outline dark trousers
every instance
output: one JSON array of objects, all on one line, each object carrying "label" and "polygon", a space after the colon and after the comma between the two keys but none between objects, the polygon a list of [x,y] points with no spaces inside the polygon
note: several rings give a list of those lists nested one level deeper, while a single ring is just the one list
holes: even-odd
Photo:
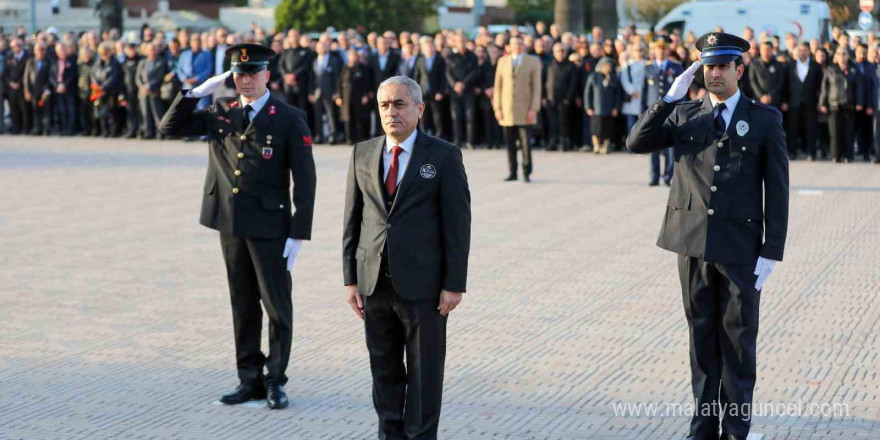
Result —
[{"label": "dark trousers", "polygon": [[[657,151],[651,153],[650,158],[650,176],[651,182],[659,182],[660,177],[663,177],[664,181],[670,182],[672,178],[674,169],[673,152],[673,148],[665,148],[665,149]],[[663,171],[661,175],[660,161],[661,155],[664,159]]]},{"label": "dark trousers", "polygon": [[[276,384],[283,385],[288,381],[285,372],[289,362],[292,337],[292,319],[291,280],[283,254],[286,238],[262,239],[253,239],[220,234],[221,245],[226,265],[232,307],[238,376],[241,382],[247,384],[257,384],[262,381],[267,385]],[[268,358],[261,352],[262,304],[269,318],[269,353]],[[268,373],[263,377],[263,367]]]},{"label": "dark trousers", "polygon": [[570,130],[569,105],[559,101],[548,101],[546,107],[548,131],[548,147],[552,149],[561,147],[564,149],[568,149],[570,145]]},{"label": "dark trousers", "polygon": [[[291,90],[286,93],[286,99],[287,103],[300,109],[306,112],[308,125],[311,133],[315,136],[317,132],[314,125],[314,112],[313,107],[308,100],[308,94],[304,92],[295,92]],[[300,90],[308,90],[307,84],[299,85]]]},{"label": "dark trousers", "polygon": [[[749,432],[752,400],[756,377],[756,342],[758,330],[760,292],[753,289],[757,276],[753,274],[755,265],[733,265],[708,263],[700,259],[679,255],[678,263],[684,309],[689,331],[692,389],[697,407],[690,425],[690,433],[696,438],[716,438],[720,419],[722,432],[746,438]],[[726,414],[719,414],[719,408],[725,408]]]},{"label": "dark trousers", "polygon": [[370,130],[370,114],[368,109],[364,109],[360,104],[351,104],[348,109],[349,119],[343,123],[346,141],[350,144],[354,144],[360,142],[369,138]]},{"label": "dark trousers", "polygon": [[76,121],[76,96],[71,92],[56,94],[54,96],[54,108],[55,118],[58,123],[58,130],[63,134],[67,135],[71,134],[75,131]]},{"label": "dark trousers", "polygon": [[113,137],[118,135],[119,120],[118,116],[119,110],[116,97],[102,97],[93,103],[99,103],[94,108],[94,118],[97,122],[101,134],[105,137]]},{"label": "dark trousers", "polygon": [[144,137],[148,138],[152,138],[156,136],[156,131],[159,124],[166,111],[165,105],[162,99],[157,96],[153,97],[147,96],[140,99],[141,126]]},{"label": "dark trousers", "polygon": [[7,90],[12,122],[12,133],[28,133],[32,130],[31,108],[29,103],[24,98],[23,85],[17,90]]},{"label": "dark trousers", "polygon": [[856,112],[856,139],[859,150],[859,152],[866,161],[870,159],[871,150],[873,149],[873,139],[874,135],[873,130],[873,115],[869,115],[863,110]]},{"label": "dark trousers", "polygon": [[325,141],[323,127],[323,120],[325,115],[328,123],[329,133],[329,139],[336,140],[339,129],[338,116],[337,107],[333,101],[332,97],[327,97],[323,96],[313,102],[313,109],[315,120],[314,125],[317,130],[312,132],[316,138],[316,142]]},{"label": "dark trousers", "polygon": [[463,94],[451,93],[450,100],[454,142],[461,147],[468,143],[475,143],[475,138],[474,133],[475,97],[472,91],[466,90]]},{"label": "dark trousers", "polygon": [[491,148],[500,148],[502,141],[501,127],[498,123],[494,113],[491,100],[485,95],[478,97],[482,124],[482,143]]},{"label": "dark trousers", "polygon": [[373,384],[373,403],[379,419],[378,438],[382,440],[436,440],[441,407],[446,345],[446,331],[447,317],[441,316],[437,309],[437,300],[421,301],[409,301],[396,294],[389,277],[380,273],[380,278],[373,294],[365,298],[364,306],[366,343],[369,353]]},{"label": "dark trousers", "polygon": [[880,111],[875,109],[873,117],[874,119],[874,133],[875,133],[873,146],[874,150],[874,154],[875,160],[880,160]]},{"label": "dark trousers", "polygon": [[788,154],[791,158],[796,157],[798,147],[811,158],[816,159],[816,146],[817,110],[802,107],[798,109],[791,109],[787,112],[785,121],[786,125]]},{"label": "dark trousers", "polygon": [[52,112],[51,97],[39,98],[41,97],[35,97],[30,104],[31,106],[32,123],[33,127],[30,133],[40,135],[49,134],[51,129],[51,118]]},{"label": "dark trousers", "polygon": [[125,100],[125,121],[126,129],[125,136],[137,136],[140,130],[140,121],[141,119],[139,98],[135,95],[126,95]]},{"label": "dark trousers", "polygon": [[517,176],[517,148],[516,141],[520,141],[520,147],[522,151],[522,161],[523,173],[527,176],[532,173],[531,147],[529,143],[529,126],[508,126],[503,128],[507,147],[509,170],[509,176]]},{"label": "dark trousers", "polygon": [[422,129],[431,134],[442,139],[447,139],[448,135],[444,129],[443,112],[445,107],[443,101],[434,101],[432,96],[425,100],[425,111],[421,120],[420,121],[420,125]]},{"label": "dark trousers", "polygon": [[77,111],[78,125],[81,134],[90,135],[95,135],[97,132],[97,123],[94,118],[94,104],[87,97],[85,98],[80,97],[78,101]]},{"label": "dark trousers", "polygon": [[854,155],[853,148],[855,133],[855,111],[851,108],[831,109],[828,119],[828,124],[830,143],[830,157],[835,160],[846,159],[852,160]]}]

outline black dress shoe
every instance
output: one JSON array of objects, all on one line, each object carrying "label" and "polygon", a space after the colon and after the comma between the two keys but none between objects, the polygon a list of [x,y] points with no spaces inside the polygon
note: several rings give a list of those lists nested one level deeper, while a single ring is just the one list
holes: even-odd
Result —
[{"label": "black dress shoe", "polygon": [[664,180],[664,185],[668,187],[671,187],[671,181],[669,180]]},{"label": "black dress shoe", "polygon": [[739,436],[738,436],[731,434],[722,434],[720,438],[720,440],[746,440],[746,438]]},{"label": "black dress shoe", "polygon": [[659,186],[659,181],[651,181],[649,184],[649,186]]},{"label": "black dress shoe", "polygon": [[507,182],[511,181],[515,181],[517,180],[517,176],[513,175],[509,176],[503,180]]},{"label": "black dress shoe", "polygon": [[279,409],[287,407],[289,403],[287,396],[283,389],[281,385],[273,384],[268,386],[267,397],[266,396],[267,404],[268,409]]},{"label": "black dress shoe", "polygon": [[229,405],[234,405],[244,403],[253,400],[261,400],[266,398],[266,388],[262,385],[252,385],[240,384],[233,392],[225,395],[220,398],[221,403]]},{"label": "black dress shoe", "polygon": [[524,182],[526,183],[530,183],[531,181],[529,176],[527,175],[525,175],[524,178]]}]

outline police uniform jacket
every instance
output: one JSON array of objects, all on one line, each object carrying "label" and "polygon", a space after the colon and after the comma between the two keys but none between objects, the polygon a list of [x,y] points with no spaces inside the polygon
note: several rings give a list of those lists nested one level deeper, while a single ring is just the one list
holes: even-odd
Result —
[{"label": "police uniform jacket", "polygon": [[715,139],[713,106],[708,95],[703,100],[668,103],[660,99],[640,117],[627,138],[627,148],[637,154],[661,150],[669,145],[674,145],[675,170],[658,246],[679,254],[721,264],[754,264],[758,256],[778,261],[782,261],[788,221],[788,164],[785,134],[782,127],[782,115],[778,110],[741,95],[722,139]]},{"label": "police uniform jacket", "polygon": [[[237,98],[219,98],[209,107],[194,112],[199,98],[187,98],[180,92],[160,123],[159,131],[165,135],[186,136],[208,135],[209,139],[209,164],[205,181],[200,223],[224,234],[252,238],[288,238],[308,240],[311,234],[316,180],[310,135],[303,112],[271,96],[248,127],[244,127],[243,110]],[[288,172],[292,175],[294,186],[292,201],[290,194],[290,180]],[[291,201],[295,211],[291,216]]]}]

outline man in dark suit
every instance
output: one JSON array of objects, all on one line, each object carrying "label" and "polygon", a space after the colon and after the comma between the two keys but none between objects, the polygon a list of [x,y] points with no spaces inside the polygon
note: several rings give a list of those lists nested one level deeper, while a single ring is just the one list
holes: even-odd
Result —
[{"label": "man in dark suit", "polygon": [[308,99],[310,87],[309,80],[310,76],[309,72],[312,67],[312,62],[314,54],[309,45],[310,40],[307,35],[300,36],[295,33],[289,38],[291,47],[282,52],[278,67],[284,79],[284,91],[287,97],[287,103],[297,107],[306,112],[308,116],[309,126],[312,127],[313,111]]},{"label": "man in dark suit", "polygon": [[76,124],[76,108],[77,74],[76,57],[72,43],[56,43],[55,48],[58,59],[50,66],[49,80],[54,99],[53,110],[55,117],[58,121],[58,132],[63,135],[70,135],[74,133]]},{"label": "man in dark suit", "polygon": [[[287,407],[288,399],[282,388],[287,381],[285,373],[289,361],[292,335],[291,270],[303,240],[310,240],[315,192],[315,168],[310,134],[301,111],[272,97],[266,87],[269,79],[268,60],[274,55],[271,49],[256,44],[241,44],[227,48],[235,83],[242,96],[238,98],[221,98],[205,109],[194,111],[200,98],[211,95],[230,76],[230,72],[210,78],[198,87],[180,93],[163,118],[159,129],[164,135],[209,136],[209,165],[205,183],[200,224],[219,231],[231,295],[239,386],[220,400],[226,404],[239,404],[254,399],[267,398],[267,407],[274,409]],[[267,358],[261,351],[262,304],[269,317],[269,353]],[[292,203],[296,210],[291,216],[290,179],[292,173],[294,188]]]},{"label": "man in dark suit", "polygon": [[480,79],[479,63],[473,52],[467,49],[466,45],[467,39],[462,35],[450,35],[451,43],[458,50],[446,58],[446,68],[447,82],[451,88],[450,99],[450,108],[452,119],[454,142],[461,147],[473,149],[475,140],[474,122],[476,101],[475,89]]},{"label": "man in dark suit", "polygon": [[375,88],[372,77],[372,71],[364,64],[366,51],[360,52],[356,49],[352,48],[347,51],[347,65],[343,68],[339,77],[338,94],[334,99],[339,108],[341,121],[343,122],[346,140],[350,144],[354,144],[369,138],[371,102]]},{"label": "man in dark suit", "polygon": [[400,47],[401,58],[398,69],[397,75],[411,78],[415,78],[416,65],[421,57],[421,54],[417,51],[412,43],[408,42]]},{"label": "man in dark suit", "polygon": [[[376,40],[377,48],[377,52],[370,56],[368,61],[371,68],[374,81],[378,84],[398,73],[400,61],[400,55],[393,51],[387,38],[383,36],[378,36]],[[376,114],[374,131],[377,135],[382,132],[379,115]],[[373,102],[374,108],[376,104]]]},{"label": "man in dark suit", "polygon": [[749,67],[749,81],[751,90],[762,104],[769,105],[777,108],[781,107],[786,76],[784,66],[773,57],[774,48],[772,42],[766,41],[761,43],[759,51],[760,57],[752,62]]},{"label": "man in dark suit", "polygon": [[810,54],[809,43],[804,42],[798,45],[794,55],[794,60],[786,66],[786,85],[782,107],[783,111],[787,111],[786,126],[786,131],[788,135],[788,151],[790,159],[796,158],[798,144],[806,155],[808,160],[816,160],[816,146],[815,139],[818,111],[818,100],[822,76],[821,67],[811,59]]},{"label": "man in dark suit", "polygon": [[[338,111],[334,102],[334,98],[338,92],[338,83],[342,65],[341,58],[336,54],[330,52],[328,43],[319,40],[316,45],[316,56],[313,61],[313,67],[309,72],[310,76],[309,83],[311,88],[309,99],[313,107],[315,117],[314,126],[316,130],[315,135],[315,143],[322,143],[326,141],[331,144],[337,143],[340,132],[339,128]],[[323,135],[323,119],[326,115],[329,129],[329,134],[326,140]]]},{"label": "man in dark suit", "polygon": [[4,73],[5,89],[6,95],[9,103],[12,122],[11,134],[26,134],[30,132],[31,128],[31,109],[29,104],[25,99],[24,89],[25,73],[25,68],[30,57],[24,47],[24,41],[20,38],[12,38],[10,44],[11,49],[4,60],[6,64]]},{"label": "man in dark suit", "polygon": [[30,134],[35,135],[50,135],[51,111],[51,102],[52,90],[49,78],[51,63],[47,54],[47,49],[44,43],[40,42],[34,45],[34,57],[27,60],[25,70],[24,91],[25,99],[30,104],[33,117],[33,127]]},{"label": "man in dark suit", "polygon": [[445,357],[447,316],[460,302],[465,291],[470,240],[470,196],[461,151],[455,146],[417,130],[418,121],[424,110],[419,84],[407,77],[394,77],[378,86],[378,102],[385,135],[355,145],[348,173],[343,235],[343,277],[349,305],[364,322],[373,380],[373,402],[379,421],[379,440],[436,440],[441,408]]},{"label": "man in dark suit", "polygon": [[666,96],[652,104],[636,123],[627,139],[627,149],[637,153],[646,153],[674,145],[677,164],[658,245],[677,254],[683,301],[690,337],[690,360],[695,406],[688,439],[717,440],[720,420],[722,440],[746,440],[750,429],[752,396],[756,378],[756,348],[760,293],[776,262],[782,260],[788,221],[788,162],[781,113],[775,108],[744,96],[738,89],[737,81],[743,74],[741,54],[749,49],[749,43],[741,38],[719,32],[706,34],[697,41],[696,48],[701,50],[708,95],[702,100],[682,101],[701,62],[696,62],[675,80]]},{"label": "man in dark suit", "polygon": [[424,131],[440,138],[448,140],[449,136],[444,131],[444,115],[448,113],[447,101],[448,89],[446,81],[446,67],[444,58],[437,53],[433,38],[423,35],[420,39],[421,51],[422,55],[416,64],[415,80],[420,84],[425,103],[425,115],[420,121],[420,128]]},{"label": "man in dark suit", "polygon": [[870,155],[873,144],[873,114],[875,110],[873,97],[876,95],[878,86],[876,79],[876,75],[877,65],[867,60],[868,46],[861,42],[855,49],[855,64],[857,69],[863,80],[863,87],[864,105],[862,109],[856,112],[856,143],[858,147],[858,152],[861,153],[865,162],[870,162]]},{"label": "man in dark suit", "polygon": [[145,139],[153,139],[156,135],[156,129],[165,113],[165,106],[161,96],[161,89],[165,76],[168,72],[168,66],[164,59],[159,56],[159,47],[154,43],[146,45],[146,57],[141,60],[136,73],[136,80],[142,120],[141,125]]},{"label": "man in dark suit", "polygon": [[547,150],[554,151],[560,148],[564,151],[569,151],[571,147],[570,136],[570,117],[568,109],[574,98],[576,75],[576,67],[568,60],[564,46],[560,43],[554,43],[553,48],[553,59],[546,68],[547,76],[545,83],[546,92],[544,96],[549,130],[549,138]]}]

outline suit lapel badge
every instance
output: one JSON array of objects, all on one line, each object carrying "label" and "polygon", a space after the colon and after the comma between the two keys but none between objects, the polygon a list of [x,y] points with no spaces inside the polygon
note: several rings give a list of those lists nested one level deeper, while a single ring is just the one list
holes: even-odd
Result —
[{"label": "suit lapel badge", "polygon": [[268,108],[268,113],[270,116],[274,116],[276,114],[277,110],[275,106],[274,105],[270,105]]},{"label": "suit lapel badge", "polygon": [[424,164],[420,169],[420,176],[425,179],[433,179],[436,175],[437,172],[435,167],[430,164]]},{"label": "suit lapel badge", "polygon": [[312,138],[309,136],[303,135],[302,138],[302,140],[304,144],[304,146],[309,147],[313,146],[312,145]]},{"label": "suit lapel badge", "polygon": [[749,125],[746,121],[740,120],[742,121],[737,122],[736,126],[737,134],[741,137],[745,136],[748,133],[749,129]]},{"label": "suit lapel badge", "polygon": [[263,158],[268,160],[272,158],[273,154],[273,148],[271,147],[263,147],[261,151],[262,155]]},{"label": "suit lapel badge", "polygon": [[236,108],[238,105],[238,100],[234,100],[229,104],[229,108]]}]

